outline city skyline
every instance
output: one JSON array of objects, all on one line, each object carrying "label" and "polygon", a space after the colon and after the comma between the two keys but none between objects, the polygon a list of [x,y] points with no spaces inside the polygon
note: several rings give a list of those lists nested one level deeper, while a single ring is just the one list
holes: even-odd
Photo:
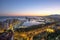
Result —
[{"label": "city skyline", "polygon": [[60,16],[60,0],[0,0],[0,7],[1,5],[0,10],[1,11],[0,16],[44,16],[48,15],[59,14]]}]

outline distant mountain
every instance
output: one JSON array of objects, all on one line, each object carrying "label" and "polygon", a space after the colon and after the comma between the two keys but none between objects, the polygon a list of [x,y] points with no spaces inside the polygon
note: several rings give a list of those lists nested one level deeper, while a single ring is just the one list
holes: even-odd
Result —
[{"label": "distant mountain", "polygon": [[52,15],[48,16],[58,21],[60,21],[60,15],[54,14],[56,15]]},{"label": "distant mountain", "polygon": [[60,15],[56,14],[55,15],[51,15],[49,16],[56,17],[60,17]]}]

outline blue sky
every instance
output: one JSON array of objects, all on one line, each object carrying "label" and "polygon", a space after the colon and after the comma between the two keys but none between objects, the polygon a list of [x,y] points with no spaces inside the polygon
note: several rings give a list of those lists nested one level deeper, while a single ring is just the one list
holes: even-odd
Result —
[{"label": "blue sky", "polygon": [[26,15],[31,16],[36,16],[47,15],[56,14],[60,14],[60,0],[0,0],[0,7],[1,5],[0,10],[1,11],[0,16],[8,16],[6,15],[11,16],[28,16]]}]

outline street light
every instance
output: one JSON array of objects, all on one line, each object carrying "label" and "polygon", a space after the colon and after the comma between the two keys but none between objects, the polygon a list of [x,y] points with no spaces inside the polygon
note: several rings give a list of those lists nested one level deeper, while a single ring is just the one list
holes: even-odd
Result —
[{"label": "street light", "polygon": [[52,33],[50,32],[55,32],[55,30],[50,28],[46,29],[46,31]]}]

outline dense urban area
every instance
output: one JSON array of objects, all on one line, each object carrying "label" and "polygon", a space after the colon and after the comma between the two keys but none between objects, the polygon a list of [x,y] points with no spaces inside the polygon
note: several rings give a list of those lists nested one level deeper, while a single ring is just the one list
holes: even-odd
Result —
[{"label": "dense urban area", "polygon": [[60,15],[51,15],[49,16],[0,16],[0,40],[60,40]]}]

